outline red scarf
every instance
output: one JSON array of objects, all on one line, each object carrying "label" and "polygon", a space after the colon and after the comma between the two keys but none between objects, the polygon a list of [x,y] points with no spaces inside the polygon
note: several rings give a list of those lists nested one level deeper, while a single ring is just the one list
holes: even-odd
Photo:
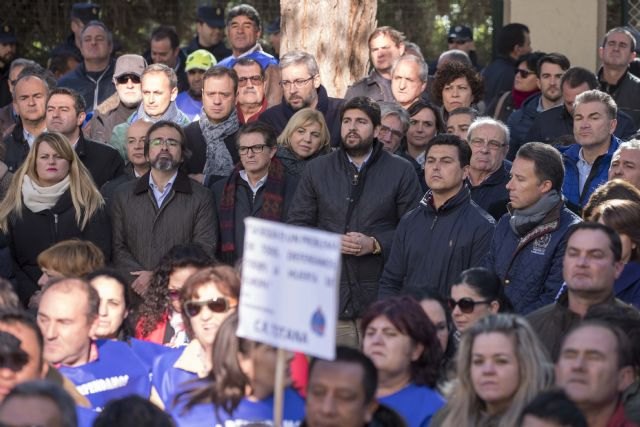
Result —
[{"label": "red scarf", "polygon": [[519,109],[522,105],[525,100],[530,96],[539,92],[539,89],[538,89],[531,91],[526,92],[517,90],[515,89],[516,88],[512,89],[512,96],[514,109]]}]

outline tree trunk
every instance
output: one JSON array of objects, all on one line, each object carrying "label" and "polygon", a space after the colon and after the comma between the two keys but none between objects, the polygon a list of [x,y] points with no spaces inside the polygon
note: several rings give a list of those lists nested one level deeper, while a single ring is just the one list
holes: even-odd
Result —
[{"label": "tree trunk", "polygon": [[314,55],[319,65],[321,80],[331,97],[343,97],[349,85],[366,75],[369,61],[367,38],[376,27],[377,0],[281,0],[281,48],[280,57],[290,50],[303,50]]}]

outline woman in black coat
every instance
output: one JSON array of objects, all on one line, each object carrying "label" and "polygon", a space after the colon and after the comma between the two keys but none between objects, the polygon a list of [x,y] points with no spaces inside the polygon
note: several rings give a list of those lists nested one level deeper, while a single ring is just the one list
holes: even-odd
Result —
[{"label": "woman in black coat", "polygon": [[38,289],[37,282],[42,273],[37,264],[37,255],[57,242],[73,238],[88,240],[97,245],[104,253],[106,259],[110,259],[111,245],[110,223],[104,208],[104,202],[89,173],[79,159],[66,137],[58,133],[45,132],[36,138],[24,163],[16,172],[5,198],[0,205],[0,230],[7,235],[13,263],[13,271],[17,284],[17,293],[25,306],[32,294]]}]

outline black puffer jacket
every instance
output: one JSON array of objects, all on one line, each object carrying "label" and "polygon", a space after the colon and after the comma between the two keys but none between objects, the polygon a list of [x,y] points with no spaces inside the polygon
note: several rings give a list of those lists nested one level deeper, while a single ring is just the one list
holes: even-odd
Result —
[{"label": "black puffer jacket", "polygon": [[111,250],[111,229],[109,219],[105,209],[101,209],[92,217],[83,230],[78,227],[70,192],[68,189],[52,208],[38,212],[33,212],[23,205],[22,217],[12,216],[9,220],[9,245],[12,255],[14,270],[18,286],[18,293],[22,302],[26,304],[33,293],[38,289],[37,282],[42,273],[37,264],[37,256],[44,250],[56,243],[68,239],[77,238],[90,241],[98,246],[104,253],[106,260],[110,260]]},{"label": "black puffer jacket", "polygon": [[[289,211],[288,222],[296,225],[312,227],[336,233],[359,232],[365,235],[375,237],[382,247],[382,254],[358,256],[343,255],[342,275],[340,285],[339,317],[346,320],[358,318],[377,297],[379,279],[390,250],[394,232],[402,216],[417,204],[421,191],[414,169],[407,161],[382,150],[382,144],[375,139],[371,156],[359,173],[342,149],[311,161],[304,170]],[[350,203],[352,208],[348,218]]]}]

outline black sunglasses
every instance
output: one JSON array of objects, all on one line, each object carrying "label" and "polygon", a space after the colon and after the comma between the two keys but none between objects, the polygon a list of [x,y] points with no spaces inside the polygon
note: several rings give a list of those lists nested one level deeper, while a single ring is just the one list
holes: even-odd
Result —
[{"label": "black sunglasses", "polygon": [[18,372],[27,364],[29,359],[27,354],[24,351],[20,350],[17,352],[11,352],[3,354],[0,354],[0,368],[7,368],[14,372]]},{"label": "black sunglasses", "polygon": [[231,306],[228,299],[220,297],[220,298],[203,301],[189,301],[184,303],[183,308],[185,313],[190,317],[194,317],[198,315],[201,311],[202,307],[207,306],[209,310],[215,313],[222,313],[226,312],[230,309],[235,308],[235,305]]},{"label": "black sunglasses", "polygon": [[531,75],[535,74],[535,72],[533,71],[522,69],[517,69],[516,68],[515,73],[520,75],[521,78],[526,78]]},{"label": "black sunglasses", "polygon": [[465,297],[457,301],[451,298],[448,299],[448,304],[449,308],[453,311],[457,305],[459,307],[461,312],[469,314],[473,312],[476,304],[488,304],[492,301],[484,300],[486,301],[474,301],[473,299]]},{"label": "black sunglasses", "polygon": [[131,79],[132,83],[137,84],[141,82],[141,80],[140,76],[133,74],[126,74],[120,76],[116,78],[116,82],[119,84],[126,84]]}]

